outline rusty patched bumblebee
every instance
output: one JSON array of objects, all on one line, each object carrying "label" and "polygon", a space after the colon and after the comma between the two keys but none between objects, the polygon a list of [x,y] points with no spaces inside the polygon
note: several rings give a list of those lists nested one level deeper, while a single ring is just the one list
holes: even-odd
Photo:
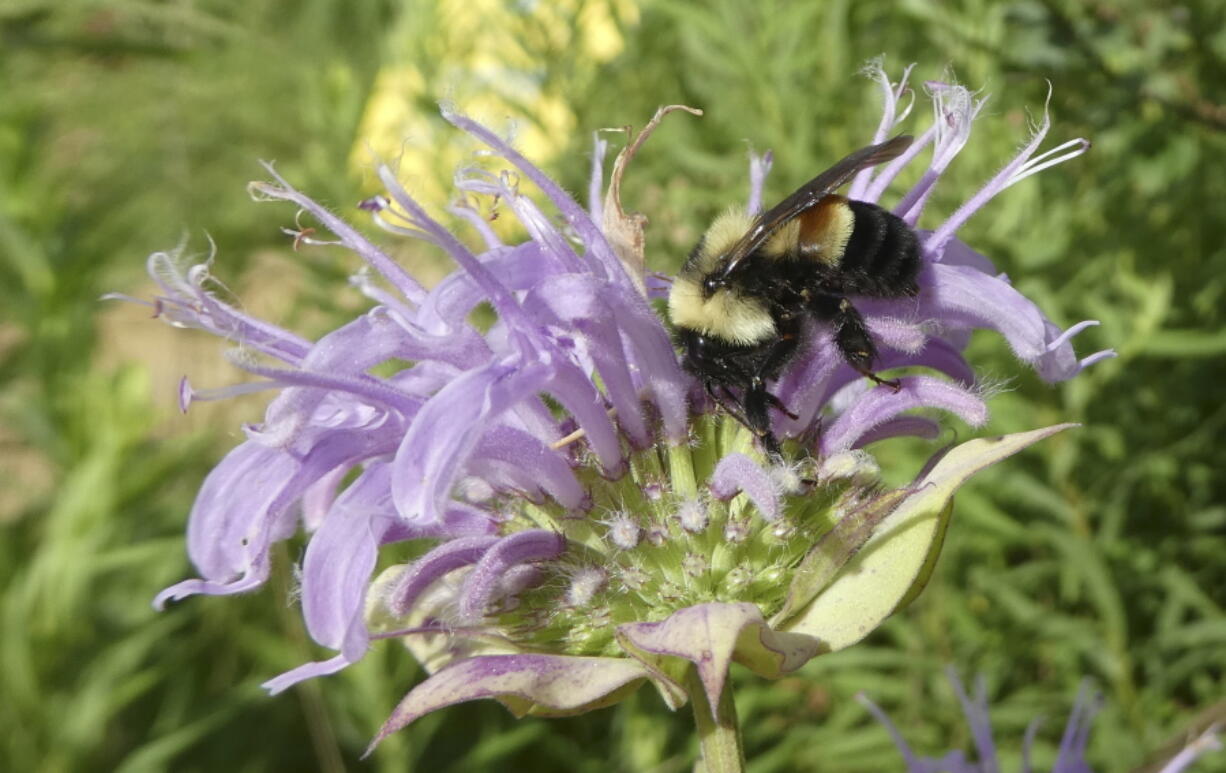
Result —
[{"label": "rusty patched bumblebee", "polygon": [[911,143],[912,137],[900,136],[851,154],[754,219],[744,209],[732,208],[716,219],[695,247],[670,290],[669,308],[686,370],[702,380],[709,396],[759,436],[769,456],[780,458],[780,444],[771,429],[769,408],[793,415],[767,388],[801,349],[807,319],[829,324],[835,345],[850,367],[876,382],[898,389],[898,382],[880,380],[871,370],[878,352],[863,319],[848,297],[896,298],[916,295],[920,259],[917,235],[903,220],[881,207],[835,194],[857,172],[897,158]]}]

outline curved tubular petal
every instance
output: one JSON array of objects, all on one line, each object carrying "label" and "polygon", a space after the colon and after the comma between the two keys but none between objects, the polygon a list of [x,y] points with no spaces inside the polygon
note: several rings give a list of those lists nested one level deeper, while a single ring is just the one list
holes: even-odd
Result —
[{"label": "curved tubular petal", "polygon": [[631,363],[632,377],[652,391],[655,405],[660,412],[666,435],[673,444],[683,442],[688,435],[688,396],[691,380],[682,372],[672,342],[659,319],[639,294],[628,286],[616,286],[607,297],[621,328],[623,350],[635,354]]},{"label": "curved tubular petal", "polygon": [[433,242],[444,248],[456,263],[470,274],[489,300],[501,319],[523,333],[528,332],[522,309],[507,287],[465,246],[452,234],[427,214],[425,210],[402,187],[389,167],[382,165],[378,168],[378,174],[390,196],[407,214],[413,223],[422,229]]},{"label": "curved tubular petal", "polygon": [[267,581],[270,573],[270,562],[267,554],[252,556],[235,579],[226,581],[191,579],[180,582],[166,588],[157,594],[152,603],[155,610],[164,611],[167,602],[180,600],[193,595],[231,595],[245,592],[259,587]]},{"label": "curved tubular petal", "polygon": [[[962,355],[960,348],[942,338],[930,337],[920,351],[911,353],[889,349],[885,349],[878,358],[876,370],[883,371],[903,367],[925,367],[948,376],[957,383],[968,388],[974,384],[976,374]],[[827,383],[823,401],[828,403],[845,388],[853,384],[868,384],[864,377],[848,366],[840,364]]]},{"label": "curved tubular petal", "polygon": [[[455,271],[435,285],[411,322],[432,339],[455,334],[459,329],[468,328],[467,318],[474,308],[488,296],[475,278],[466,271]],[[480,256],[482,264],[498,276],[511,290],[528,290],[553,275],[555,270],[545,259],[539,246],[530,242],[524,244],[492,250]]]},{"label": "curved tubular petal", "polygon": [[[892,84],[884,68],[882,59],[878,58],[870,62],[863,73],[878,83],[882,92],[882,116],[873,138],[872,145],[884,142],[897,124],[903,120],[910,111],[910,105],[899,116],[898,107],[901,96],[909,90],[907,85],[914,63],[905,68],[897,84]],[[876,201],[874,199],[864,199],[865,191],[873,180],[874,169],[863,169],[855,175],[848,190],[848,198]]]},{"label": "curved tubular petal", "polygon": [[155,608],[161,609],[167,600],[177,600],[196,593],[223,595],[245,591],[258,586],[267,578],[270,535],[285,532],[284,513],[272,508],[301,464],[288,454],[249,441],[234,448],[208,475],[193,506],[188,525],[188,554],[204,579],[184,582],[162,591],[154,601]]},{"label": "curved tubular petal", "polygon": [[560,534],[545,530],[525,530],[501,539],[481,556],[465,580],[460,592],[458,621],[462,626],[478,622],[485,616],[488,607],[499,591],[502,580],[512,568],[535,561],[556,558],[562,554],[566,546],[566,539]]},{"label": "curved tubular petal", "polygon": [[389,256],[370,242],[345,221],[294,188],[278,174],[270,162],[261,162],[280,187],[273,186],[266,183],[251,183],[250,190],[270,199],[279,199],[293,202],[309,212],[325,227],[340,239],[341,243],[352,250],[378,272],[410,302],[419,303],[426,293],[419,283]]},{"label": "curved tubular petal", "polygon": [[350,659],[344,654],[340,654],[324,661],[309,662],[294,668],[262,683],[261,687],[271,695],[276,695],[300,682],[317,677],[326,676],[339,672],[356,661]]},{"label": "curved tubular petal", "polygon": [[776,486],[768,472],[748,457],[738,453],[732,453],[720,460],[710,478],[709,486],[712,493],[719,500],[729,500],[741,491],[751,500],[765,521],[774,522],[781,516],[781,509]]},{"label": "curved tubular petal", "polygon": [[406,568],[382,602],[396,616],[405,616],[420,596],[436,581],[456,569],[476,563],[482,555],[499,541],[498,537],[490,535],[458,538],[447,541],[430,551]]},{"label": "curved tubular petal", "polygon": [[601,138],[599,132],[593,132],[593,148],[589,180],[588,195],[588,212],[591,220],[595,223],[603,222],[603,165],[608,149],[608,141]]},{"label": "curved tubular petal", "polygon": [[533,182],[555,205],[566,221],[576,232],[595,261],[585,263],[595,275],[613,279],[617,283],[630,285],[631,281],[597,223],[560,187],[490,130],[464,116],[445,110],[442,116],[454,125],[478,139],[508,161]]},{"label": "curved tubular petal", "polygon": [[180,253],[155,252],[149,256],[146,264],[149,275],[167,295],[157,297],[153,305],[155,316],[167,318],[174,325],[202,329],[220,337],[248,346],[290,364],[296,364],[310,350],[310,342],[284,329],[248,315],[218,300],[202,286],[209,278],[208,263],[192,266],[185,275],[179,263]]},{"label": "curved tubular petal", "polygon": [[914,353],[920,351],[931,337],[920,321],[914,317],[919,305],[916,300],[908,299],[896,302],[894,310],[908,315],[908,320],[892,314],[868,313],[866,309],[861,309],[861,314],[866,314],[865,321],[869,332],[880,348],[892,349],[906,353]]},{"label": "curved tubular petal", "polygon": [[553,366],[553,373],[546,389],[575,420],[584,431],[590,447],[596,455],[606,476],[612,479],[620,475],[624,465],[618,433],[608,413],[604,398],[586,374],[570,361],[556,356]]},{"label": "curved tubular petal", "polygon": [[876,442],[894,437],[907,436],[918,437],[931,440],[939,437],[941,430],[941,425],[932,420],[917,416],[900,416],[881,423],[862,434],[858,440],[852,445],[852,449],[859,449]]},{"label": "curved tubular petal", "polygon": [[270,368],[249,362],[235,363],[246,370],[272,378],[290,387],[274,400],[267,409],[263,431],[265,442],[270,445],[287,445],[310,420],[314,412],[334,391],[348,393],[395,410],[408,420],[415,413],[423,396],[402,390],[399,384],[370,376],[367,370],[394,357],[411,357],[413,353],[405,352],[403,329],[381,314],[370,313],[357,318],[323,337],[313,345],[297,370]]},{"label": "curved tubular petal", "polygon": [[[308,533],[313,533],[318,530],[327,514],[334,505],[340,485],[345,477],[353,470],[349,467],[340,466],[322,476],[305,490],[301,498],[302,521],[304,530]],[[363,478],[359,478],[345,491],[346,495]]]},{"label": "curved tubular petal", "polygon": [[1005,280],[968,267],[933,263],[926,263],[921,270],[921,302],[923,315],[953,327],[993,328],[1003,335],[1018,358],[1032,364],[1045,352],[1046,330],[1044,317],[1037,307]]},{"label": "curved tubular petal", "polygon": [[873,428],[905,411],[923,407],[935,407],[952,412],[973,426],[982,425],[987,419],[987,409],[982,400],[962,387],[930,377],[918,376],[901,379],[902,388],[897,392],[887,386],[879,386],[863,394],[827,427],[821,438],[822,453],[828,455],[850,449],[860,437]]},{"label": "curved tubular petal", "polygon": [[587,350],[598,370],[607,396],[617,412],[618,422],[638,448],[645,447],[650,439],[628,363],[632,358],[627,356],[617,324],[617,318],[603,295],[613,288],[605,282],[602,288],[590,277],[578,275],[563,275],[544,282],[530,293],[526,301],[527,307],[548,309],[559,323],[582,334],[589,342]]},{"label": "curved tubular petal", "polygon": [[957,84],[929,83],[929,90],[933,98],[935,141],[931,163],[919,182],[899,201],[893,212],[913,227],[917,222],[925,204],[937,181],[969,139],[972,124],[987,100],[976,100],[969,90]]},{"label": "curved tubular petal", "polygon": [[777,433],[790,436],[797,436],[812,429],[818,424],[821,412],[826,404],[830,381],[843,365],[843,358],[833,343],[828,330],[818,328],[810,337],[809,348],[799,365],[785,372],[775,388],[775,394],[798,418],[794,421],[780,414],[774,420]]},{"label": "curved tubular petal", "polygon": [[880,360],[878,367],[882,370],[899,367],[924,367],[946,375],[964,386],[969,386],[975,383],[975,373],[958,348],[941,338],[932,337],[928,339],[921,351],[911,354],[886,350]]},{"label": "curved tubular petal", "polygon": [[1067,330],[1061,331],[1059,327],[1048,321],[1045,325],[1047,341],[1045,352],[1039,357],[1035,367],[1041,377],[1050,383],[1067,380],[1096,362],[1117,356],[1113,349],[1102,350],[1079,360],[1069,342],[1073,336],[1086,329],[1101,324],[1096,320],[1086,320],[1072,326]]},{"label": "curved tubular petal", "polygon": [[1050,115],[1045,105],[1042,118],[1029,141],[1018,154],[985,184],[983,188],[963,204],[923,242],[925,252],[934,260],[939,260],[945,246],[958,230],[969,218],[989,201],[1011,184],[1011,179],[1027,162],[1044,139],[1050,127]]},{"label": "curved tubular petal", "polygon": [[[1102,708],[1102,698],[1086,680],[1080,687],[1071,713],[1062,737],[1053,771],[1068,771],[1089,770],[1084,758],[1094,717]],[[1221,744],[1201,746],[1197,751],[1197,743],[1194,741],[1163,767],[1160,773],[1179,773],[1184,770],[1202,753],[1213,748],[1221,748]],[[1215,729],[1212,725],[1200,738],[1211,740]]]},{"label": "curved tubular petal", "polygon": [[990,718],[986,682],[981,674],[975,680],[975,698],[970,697],[953,667],[947,669],[947,675],[961,706],[975,743],[978,759],[982,761],[997,759]]},{"label": "curved tubular petal", "polygon": [[474,460],[484,458],[493,459],[513,466],[525,472],[534,483],[566,509],[578,508],[584,501],[585,492],[565,459],[537,438],[522,430],[504,425],[500,425],[493,428],[482,437],[474,454]]},{"label": "curved tubular petal", "polygon": [[155,599],[155,607],[161,608],[167,599],[178,599],[195,593],[231,594],[259,586],[267,577],[270,544],[291,536],[297,521],[290,508],[317,480],[338,467],[351,467],[361,460],[390,450],[380,435],[367,432],[341,430],[324,434],[324,439],[299,459],[285,452],[250,441],[235,448],[206,479],[188,522],[188,553],[207,581],[187,581],[164,591]]},{"label": "curved tubular petal", "polygon": [[340,655],[324,662],[308,663],[266,682],[263,686],[274,695],[304,679],[332,673],[361,659],[368,647],[370,638],[363,616],[367,587],[377,559],[377,548],[395,521],[385,517],[373,517],[370,511],[350,512],[341,508],[332,512],[308,544],[302,571],[302,596],[303,614],[309,634],[319,644],[340,651]]},{"label": "curved tubular petal", "polygon": [[[487,250],[496,250],[506,246],[491,227],[489,222],[477,211],[463,201],[459,201],[448,206],[447,211],[466,220],[469,224],[481,237]],[[458,176],[456,184],[460,188]]]},{"label": "curved tubular petal", "polygon": [[504,363],[495,363],[460,375],[429,399],[416,414],[396,453],[392,483],[392,496],[401,517],[412,523],[424,524],[438,521],[452,489],[489,424],[515,405],[542,391],[548,382],[549,372],[545,366],[535,362],[523,367]]},{"label": "curved tubular petal", "polygon": [[763,207],[763,191],[766,179],[773,164],[773,153],[769,150],[760,155],[755,153],[751,150],[749,154],[749,193],[746,205],[746,210],[751,216],[760,213]]},{"label": "curved tubular petal", "polygon": [[367,463],[366,469],[341,494],[329,510],[329,514],[344,513],[343,518],[354,518],[367,516],[390,519],[391,524],[384,533],[380,544],[425,538],[444,539],[495,534],[497,528],[493,514],[475,507],[453,502],[439,523],[427,526],[420,526],[409,524],[400,519],[391,500],[391,465],[383,460]]},{"label": "curved tubular petal", "polygon": [[558,231],[540,209],[529,199],[500,179],[483,179],[476,177],[465,181],[463,189],[483,192],[499,196],[514,212],[517,218],[525,228],[530,238],[542,251],[550,256],[556,265],[554,270],[560,272],[584,272],[584,266],[580,258],[563,235]]},{"label": "curved tubular petal", "polygon": [[936,136],[936,126],[931,126],[921,133],[902,154],[885,165],[873,178],[871,183],[861,197],[853,197],[870,203],[879,204],[881,197],[900,172],[912,162],[928,145],[932,144]]},{"label": "curved tubular petal", "polygon": [[885,727],[895,746],[903,757],[908,773],[918,773],[922,771],[926,773],[929,769],[923,760],[918,757],[906,742],[898,728],[891,720],[886,712],[869,699],[864,693],[860,692],[855,696],[856,700],[868,710],[878,722]]}]

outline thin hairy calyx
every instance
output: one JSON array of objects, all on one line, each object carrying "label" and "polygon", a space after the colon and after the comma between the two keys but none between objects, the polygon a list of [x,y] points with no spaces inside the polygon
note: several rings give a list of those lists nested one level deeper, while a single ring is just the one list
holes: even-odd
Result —
[{"label": "thin hairy calyx", "polygon": [[[796,571],[814,563],[814,551],[831,549],[822,539],[845,514],[863,510],[868,503],[884,500],[875,465],[865,452],[846,452],[824,460],[808,459],[789,467],[764,468],[752,434],[733,418],[722,414],[698,416],[693,425],[693,443],[666,449],[660,445],[631,453],[626,473],[614,481],[602,477],[592,465],[581,465],[580,478],[591,506],[585,514],[568,510],[551,501],[534,503],[521,498],[507,498],[508,513],[496,540],[537,539],[543,552],[511,567],[503,565],[501,594],[474,592],[471,586],[491,584],[474,578],[484,568],[461,559],[443,568],[455,571],[457,597],[434,608],[445,610],[427,621],[449,631],[479,631],[482,637],[494,636],[520,650],[569,655],[609,656],[621,653],[614,634],[623,623],[662,620],[678,610],[700,604],[750,602],[770,617],[785,608]],[[410,605],[399,598],[406,581],[386,577],[377,584],[389,590],[369,623],[383,632],[412,628],[407,617],[387,612],[391,609],[408,614]],[[414,565],[388,570],[411,577]],[[485,608],[474,616],[474,599]]]}]

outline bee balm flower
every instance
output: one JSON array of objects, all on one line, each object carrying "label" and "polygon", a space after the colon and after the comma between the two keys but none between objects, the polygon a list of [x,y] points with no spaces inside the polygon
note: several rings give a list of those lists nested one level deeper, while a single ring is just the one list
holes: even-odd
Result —
[{"label": "bee balm flower", "polygon": [[[1024,150],[947,221],[921,233],[924,261],[916,298],[860,303],[881,352],[880,369],[908,368],[897,389],[868,387],[836,354],[826,331],[814,329],[809,347],[773,390],[796,417],[778,416],[774,432],[796,449],[792,466],[769,465],[749,430],[711,404],[679,366],[667,324],[650,303],[667,291],[643,272],[642,219],[623,213],[615,191],[629,154],[618,157],[608,200],[586,210],[497,135],[462,115],[444,112],[446,119],[514,167],[517,176],[464,168],[455,179],[465,197],[495,196],[526,228],[528,241],[504,245],[476,212],[458,204],[451,211],[473,226],[477,250],[435,221],[384,165],[378,171],[387,193],[359,205],[387,230],[431,243],[456,263],[457,270],[429,291],[358,231],[268,169],[273,181],[251,184],[255,199],[290,202],[315,219],[319,228],[290,230],[296,242],[348,248],[368,266],[354,281],[372,309],[313,341],[241,312],[211,291],[208,263],[186,267],[177,255],[155,253],[148,265],[162,292],[153,304],[162,319],[214,332],[239,346],[234,362],[263,380],[229,390],[182,390],[183,403],[262,388],[279,390],[264,418],[207,478],[190,516],[187,549],[201,576],[165,589],[156,605],[199,593],[222,595],[254,590],[269,578],[271,545],[304,529],[310,536],[300,573],[303,617],[313,639],[336,654],[273,678],[265,686],[276,693],[304,679],[336,672],[361,658],[376,639],[401,639],[431,673],[396,709],[379,738],[440,707],[478,698],[497,698],[518,715],[574,713],[609,704],[649,682],[673,708],[693,699],[700,722],[725,722],[731,702],[724,683],[732,659],[769,678],[792,671],[812,657],[854,644],[918,592],[933,564],[955,490],[973,473],[1065,427],[970,441],[939,455],[908,487],[886,489],[868,447],[893,436],[936,436],[939,424],[914,409],[938,409],[976,427],[989,413],[961,350],[973,328],[997,329],[1019,357],[1049,380],[1066,379],[1108,351],[1078,361],[1068,340],[1089,322],[1062,332],[955,235],[957,227],[1008,185],[1085,149],[1082,140],[1035,157],[1048,126],[1046,116]],[[898,172],[931,146],[929,170],[893,209],[916,225],[928,193],[966,140],[979,105],[961,86],[931,84],[935,121],[899,159],[855,179],[850,194],[877,203]],[[905,83],[893,84],[877,69],[886,104],[878,139],[895,130]],[[384,545],[430,539],[431,548],[408,565],[380,565]],[[770,159],[754,159],[751,205],[759,201]],[[469,314],[483,302],[497,315],[487,330],[473,326]],[[534,185],[554,211],[548,215],[519,183]],[[594,161],[593,191],[601,189],[603,142]]]}]

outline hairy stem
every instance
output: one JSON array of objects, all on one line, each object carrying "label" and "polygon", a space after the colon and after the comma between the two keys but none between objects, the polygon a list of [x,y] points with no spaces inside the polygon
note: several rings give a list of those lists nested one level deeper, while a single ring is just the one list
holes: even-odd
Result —
[{"label": "hairy stem", "polygon": [[691,667],[687,679],[687,687],[700,739],[702,755],[695,767],[695,773],[743,773],[745,766],[745,759],[733,697],[731,679],[726,680],[717,705],[713,712],[702,681],[696,669]]}]

